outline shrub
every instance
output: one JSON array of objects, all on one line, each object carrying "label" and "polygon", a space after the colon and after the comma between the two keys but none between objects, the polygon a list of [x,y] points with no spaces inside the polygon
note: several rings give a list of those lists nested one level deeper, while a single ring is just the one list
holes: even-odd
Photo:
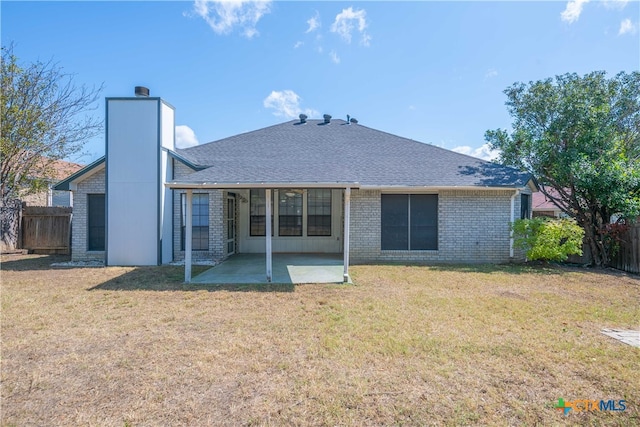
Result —
[{"label": "shrub", "polygon": [[518,248],[526,250],[527,259],[532,260],[559,261],[565,261],[569,255],[575,254],[582,255],[582,245],[584,234],[584,230],[572,219],[554,219],[542,217],[531,219],[520,219],[515,221],[512,225],[512,231],[514,239],[514,246]]}]

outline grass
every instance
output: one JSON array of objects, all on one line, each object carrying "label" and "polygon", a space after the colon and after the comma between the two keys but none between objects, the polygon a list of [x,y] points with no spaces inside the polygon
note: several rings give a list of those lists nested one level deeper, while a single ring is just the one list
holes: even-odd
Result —
[{"label": "grass", "polygon": [[[2,425],[87,425],[91,426],[228,425],[635,425],[640,424],[640,351],[600,334],[602,328],[638,329],[640,321],[640,278],[623,274],[556,267],[501,266],[354,266],[351,270],[356,285],[252,286],[189,286],[180,284],[183,272],[181,267],[50,269],[51,256],[2,256]],[[552,407],[558,399],[626,399],[627,411],[571,413],[566,417]]]}]

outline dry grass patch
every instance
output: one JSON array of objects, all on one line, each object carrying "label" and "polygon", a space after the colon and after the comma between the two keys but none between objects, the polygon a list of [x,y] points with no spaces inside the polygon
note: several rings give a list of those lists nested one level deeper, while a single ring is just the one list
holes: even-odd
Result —
[{"label": "dry grass patch", "polygon": [[[640,322],[640,281],[637,276],[574,269],[513,266],[447,267],[389,266],[359,266],[351,268],[356,285],[254,286],[182,286],[181,267],[50,269],[51,257],[31,256],[2,257],[2,425],[95,425],[106,426],[209,425],[552,425],[563,424],[624,425],[639,424],[640,351],[600,334],[602,328],[637,329]],[[626,399],[628,409],[622,413],[573,413],[565,417],[552,406],[559,399]]]}]

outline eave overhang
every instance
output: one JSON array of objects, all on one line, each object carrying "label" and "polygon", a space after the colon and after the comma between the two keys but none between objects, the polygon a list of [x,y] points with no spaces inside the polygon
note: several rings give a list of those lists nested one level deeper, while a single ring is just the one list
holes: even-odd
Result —
[{"label": "eave overhang", "polygon": [[194,182],[186,182],[172,181],[165,183],[165,186],[172,189],[242,189],[259,188],[272,189],[307,188],[360,188],[360,184],[356,182],[234,182],[202,182],[198,183]]}]

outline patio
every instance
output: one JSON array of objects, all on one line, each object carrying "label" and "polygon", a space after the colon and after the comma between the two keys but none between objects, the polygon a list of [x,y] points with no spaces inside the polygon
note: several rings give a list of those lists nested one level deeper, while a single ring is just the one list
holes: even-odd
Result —
[{"label": "patio", "polygon": [[[343,258],[341,254],[289,254],[275,253],[272,258],[273,272],[272,283],[298,284],[309,283],[343,283]],[[267,283],[265,272],[265,254],[236,254],[214,267],[193,278],[191,283],[198,284],[236,284]]]}]

